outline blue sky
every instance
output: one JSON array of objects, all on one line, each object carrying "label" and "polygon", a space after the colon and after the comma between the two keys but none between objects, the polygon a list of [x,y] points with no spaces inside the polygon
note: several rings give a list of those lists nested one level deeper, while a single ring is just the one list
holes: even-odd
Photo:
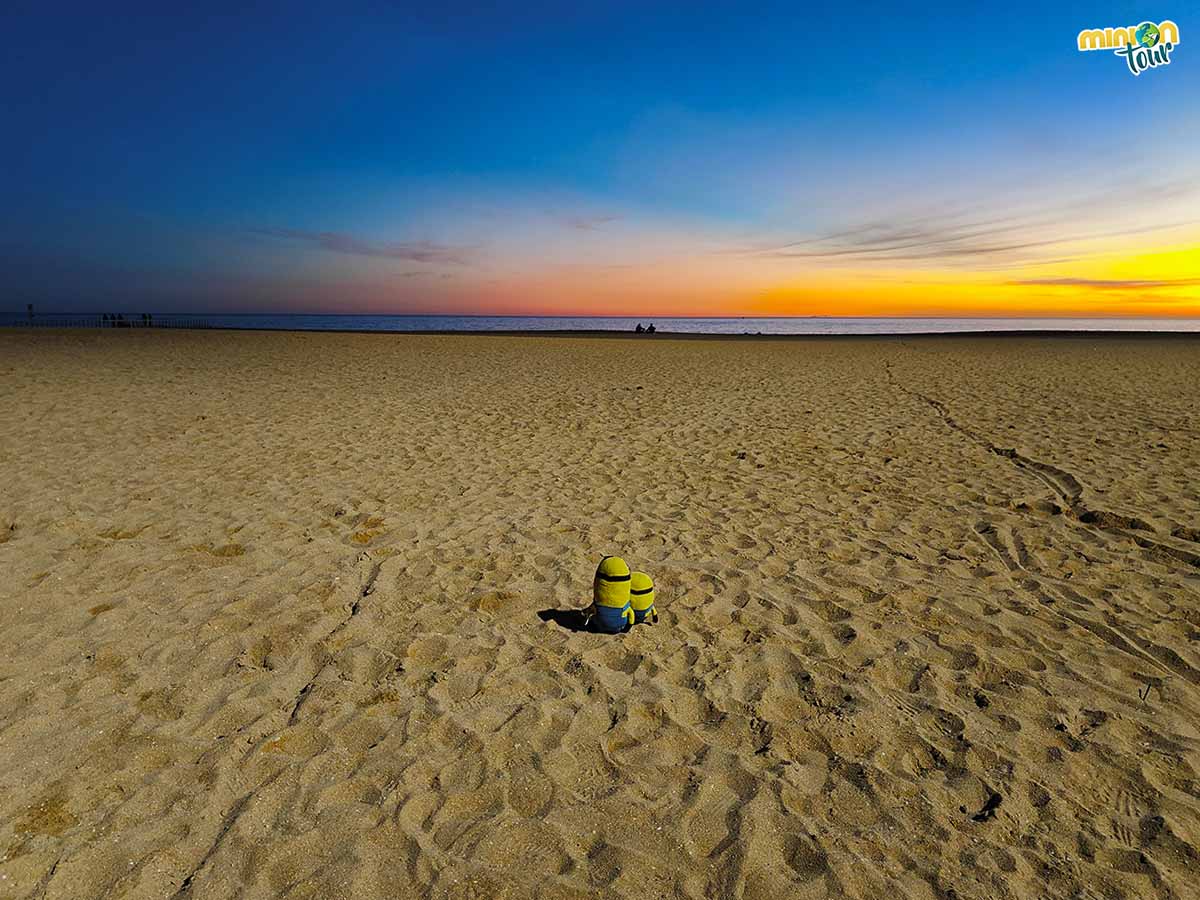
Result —
[{"label": "blue sky", "polygon": [[[162,4],[108,9],[19,4],[4,14],[0,75],[10,138],[0,150],[0,171],[8,213],[0,227],[0,268],[9,309],[31,301],[46,309],[529,312],[790,313],[927,312],[908,285],[925,282],[946,311],[969,311],[999,283],[1059,278],[1098,279],[1131,259],[1163,259],[1164,280],[1186,280],[1200,217],[1200,57],[1194,58],[1187,10],[1132,4],[931,4],[915,12],[897,5],[859,4],[851,17],[836,5],[608,4],[285,5],[179,13]],[[1171,18],[1181,27],[1172,65],[1133,77],[1110,52],[1078,53],[1078,30]],[[1089,292],[1042,291],[1045,311],[1088,311]],[[1135,305],[1168,296],[1140,288]],[[921,252],[898,252],[900,235]],[[1108,289],[1095,311],[1111,313]],[[1012,308],[1029,312],[1029,291]]]}]

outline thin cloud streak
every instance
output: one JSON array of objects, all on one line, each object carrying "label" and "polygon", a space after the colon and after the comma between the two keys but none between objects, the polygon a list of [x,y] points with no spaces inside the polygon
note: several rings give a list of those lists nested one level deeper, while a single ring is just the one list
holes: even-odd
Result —
[{"label": "thin cloud streak", "polygon": [[612,215],[598,215],[594,216],[569,216],[561,219],[562,224],[569,228],[576,230],[589,231],[599,230],[604,225],[620,220],[622,216]]},{"label": "thin cloud streak", "polygon": [[1072,277],[1026,279],[1009,281],[1005,283],[1014,286],[1037,286],[1083,288],[1118,291],[1127,290],[1148,290],[1196,286],[1200,284],[1200,278],[1165,279],[1161,280],[1109,279],[1096,279]]},{"label": "thin cloud streak", "polygon": [[461,246],[438,244],[426,241],[418,242],[382,243],[370,241],[340,232],[319,232],[279,228],[259,228],[251,230],[253,234],[297,242],[332,252],[351,255],[402,260],[410,262],[465,266],[470,263],[473,248]]},{"label": "thin cloud streak", "polygon": [[1112,223],[1121,210],[1131,205],[1144,205],[1146,197],[1171,201],[1197,192],[1197,182],[1180,181],[1143,188],[1134,199],[1098,197],[1025,213],[1019,212],[984,218],[966,218],[962,213],[904,217],[871,221],[786,242],[775,242],[724,250],[719,253],[758,259],[792,259],[894,263],[919,263],[941,260],[954,265],[986,265],[1036,262],[1039,249],[1098,239],[1135,235],[1195,224],[1200,217],[1139,227],[1097,228]]},{"label": "thin cloud streak", "polygon": [[998,258],[1011,260],[1022,252],[1098,239],[1139,235],[1191,225],[1193,221],[1181,221],[1135,228],[1123,228],[1106,231],[1084,231],[1037,240],[1016,240],[1014,235],[1006,241],[1000,238],[1022,228],[1027,231],[1030,226],[1012,226],[994,229],[956,230],[952,227],[941,229],[905,229],[884,225],[864,226],[860,231],[862,236],[855,240],[842,240],[839,245],[833,237],[812,239],[816,242],[829,241],[833,246],[808,250],[787,249],[790,245],[769,249],[734,251],[743,256],[771,259],[846,260],[897,263],[943,260],[949,262],[983,264]]}]

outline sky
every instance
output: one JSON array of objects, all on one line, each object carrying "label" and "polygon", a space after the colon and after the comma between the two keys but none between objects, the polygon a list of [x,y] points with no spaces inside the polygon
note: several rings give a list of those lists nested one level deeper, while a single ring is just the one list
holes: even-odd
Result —
[{"label": "sky", "polygon": [[[181,14],[178,6],[17,3],[0,11],[0,108],[8,135],[0,144],[0,309],[53,311],[750,316],[1200,316],[1200,36],[1200,7],[1178,3],[1069,3],[790,4],[621,2],[351,3],[208,5]],[[1171,62],[1134,75],[1113,51],[1078,51],[1078,31],[1171,19],[1180,27]]]}]

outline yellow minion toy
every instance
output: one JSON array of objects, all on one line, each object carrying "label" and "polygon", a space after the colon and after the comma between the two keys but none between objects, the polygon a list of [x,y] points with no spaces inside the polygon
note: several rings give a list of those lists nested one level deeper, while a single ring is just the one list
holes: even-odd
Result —
[{"label": "yellow minion toy", "polygon": [[658,615],[655,605],[655,589],[652,579],[645,573],[636,571],[631,574],[630,588],[631,600],[631,606],[636,622],[640,623],[644,621],[658,622]]},{"label": "yellow minion toy", "polygon": [[634,623],[634,613],[631,607],[631,576],[630,569],[622,558],[614,556],[605,556],[599,563],[594,579],[593,590],[593,605],[590,619],[596,629],[608,633],[617,633]]}]

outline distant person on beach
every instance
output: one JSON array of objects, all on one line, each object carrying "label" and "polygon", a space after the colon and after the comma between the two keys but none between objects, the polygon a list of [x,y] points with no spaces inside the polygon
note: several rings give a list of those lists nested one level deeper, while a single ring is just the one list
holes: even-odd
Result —
[{"label": "distant person on beach", "polygon": [[635,333],[642,333],[646,330],[641,323],[638,323],[635,329]]},{"label": "distant person on beach", "polygon": [[654,324],[652,323],[651,323],[646,330],[647,333],[654,333],[656,329]]}]

